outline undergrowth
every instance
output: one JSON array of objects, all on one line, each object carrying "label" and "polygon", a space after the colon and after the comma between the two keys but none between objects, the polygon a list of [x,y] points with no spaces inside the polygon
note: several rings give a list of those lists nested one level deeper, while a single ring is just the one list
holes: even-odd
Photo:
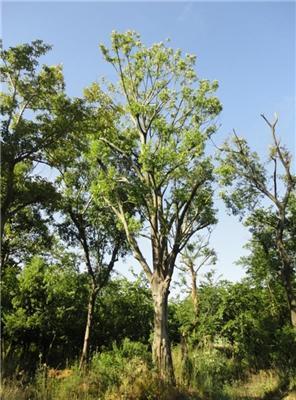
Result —
[{"label": "undergrowth", "polygon": [[[121,346],[114,345],[112,350],[94,354],[87,370],[79,371],[77,363],[67,369],[61,370],[51,369],[44,365],[40,365],[37,373],[33,380],[26,379],[26,377],[2,380],[1,400],[127,400],[233,400],[276,399],[277,391],[281,390],[282,378],[276,371],[260,371],[254,374],[242,370],[234,359],[228,357],[213,347],[201,348],[192,348],[184,354],[179,345],[173,349],[173,357],[177,384],[175,388],[160,380],[152,365],[151,355],[146,346],[140,343],[124,340]],[[287,393],[283,393],[287,400],[294,400],[293,391],[296,382],[290,379]]]}]

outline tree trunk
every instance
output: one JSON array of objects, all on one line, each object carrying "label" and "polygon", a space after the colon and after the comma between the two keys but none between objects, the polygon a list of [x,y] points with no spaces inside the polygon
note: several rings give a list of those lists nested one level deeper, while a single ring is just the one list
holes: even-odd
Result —
[{"label": "tree trunk", "polygon": [[192,284],[191,291],[191,296],[194,309],[194,314],[196,320],[198,316],[198,299],[197,284],[196,282],[197,278],[196,273],[193,269],[193,266],[191,270],[190,268]]},{"label": "tree trunk", "polygon": [[5,225],[8,219],[9,213],[9,208],[12,203],[14,199],[14,179],[13,181],[14,174],[14,170],[15,166],[14,163],[8,165],[7,178],[7,184],[6,193],[3,200],[1,204],[1,217],[0,221],[1,227],[0,226],[1,232],[0,231],[1,239],[1,243],[3,243]]},{"label": "tree trunk", "polygon": [[284,286],[286,293],[287,299],[290,315],[290,322],[294,329],[296,329],[296,306],[295,289],[293,283],[293,273],[287,273],[287,271],[284,271],[283,276],[284,274]]},{"label": "tree trunk", "polygon": [[82,354],[81,355],[79,367],[81,369],[87,364],[89,355],[90,339],[90,337],[92,326],[94,312],[95,302],[97,294],[97,289],[94,285],[92,287],[89,299],[88,308],[87,320],[86,325],[84,338]]},{"label": "tree trunk", "polygon": [[[296,329],[296,300],[294,278],[295,280],[292,261],[287,252],[284,244],[283,237],[283,229],[284,221],[282,225],[277,233],[277,238],[276,243],[277,249],[280,259],[282,263],[282,278],[284,289],[286,293],[287,299],[290,315],[290,322],[292,326]],[[284,220],[284,217],[281,218]]]},{"label": "tree trunk", "polygon": [[294,298],[291,303],[290,315],[291,317],[291,323],[295,330],[296,328],[296,302]]},{"label": "tree trunk", "polygon": [[175,380],[172,359],[170,343],[168,335],[168,305],[169,283],[159,278],[153,277],[152,284],[152,290],[154,310],[154,333],[152,350],[152,354],[154,363],[157,368],[161,378],[175,386]]}]

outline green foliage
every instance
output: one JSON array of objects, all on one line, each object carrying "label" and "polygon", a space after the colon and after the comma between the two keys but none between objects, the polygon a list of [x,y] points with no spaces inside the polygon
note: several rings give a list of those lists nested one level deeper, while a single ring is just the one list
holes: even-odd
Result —
[{"label": "green foliage", "polygon": [[183,356],[180,348],[176,348],[173,353],[175,361],[175,365],[179,368],[178,373],[178,378],[181,384],[186,384],[186,386],[198,392],[201,398],[212,399],[216,399],[218,400],[224,398],[223,391],[225,384],[236,378],[238,371],[238,366],[234,359],[230,359],[218,350],[209,345],[199,348],[189,348],[187,355]]},{"label": "green foliage", "polygon": [[295,330],[290,326],[286,325],[278,328],[275,333],[275,337],[274,341],[275,345],[273,351],[271,351],[270,356],[272,359],[272,364],[287,378],[291,378],[295,377],[296,373],[296,337]]},{"label": "green foliage", "polygon": [[[232,142],[224,145],[217,172],[223,187],[221,195],[232,211],[242,216],[252,235],[248,247],[250,254],[239,261],[247,270],[247,278],[238,283],[214,282],[210,273],[207,281],[198,283],[198,312],[190,297],[169,303],[169,335],[172,343],[178,389],[162,381],[152,366],[150,350],[153,315],[152,295],[143,280],[112,279],[108,259],[125,255],[131,247],[151,282],[151,272],[158,272],[158,278],[171,278],[178,253],[184,249],[184,261],[193,263],[200,259],[215,261],[215,252],[206,247],[198,254],[190,240],[198,231],[216,222],[212,196],[213,166],[205,151],[207,141],[216,131],[215,120],[222,108],[215,94],[219,84],[198,78],[195,69],[195,57],[170,48],[165,42],[146,47],[136,32],[112,32],[110,49],[102,45],[103,57],[116,69],[119,84],[93,84],[85,90],[84,99],[69,99],[66,94],[61,66],[42,66],[39,59],[51,48],[40,40],[1,51],[2,62],[0,69],[4,90],[1,94],[2,138],[1,219],[2,371],[5,381],[3,398],[62,400],[67,399],[183,399],[196,398],[211,399],[236,398],[237,388],[230,389],[233,380],[258,379],[262,389],[249,398],[281,393],[290,383],[292,388],[296,362],[295,331],[286,323],[290,311],[286,299],[288,286],[295,289],[296,219],[295,177],[290,171],[291,155],[280,143],[275,134],[275,127],[264,118],[272,129],[274,143],[269,150],[267,163],[262,162],[246,141],[235,134]],[[90,292],[90,278],[102,289],[96,302],[90,341],[92,358],[88,369],[82,372],[76,366],[63,370],[57,370],[76,359],[80,353]],[[150,226],[153,251],[153,269],[148,265],[137,244],[139,235],[146,235]],[[52,182],[37,173],[40,162],[55,170],[56,180]],[[263,381],[261,369],[273,369],[275,378]],[[84,261],[76,249],[77,244],[84,251]],[[8,378],[14,375],[18,381],[10,385]],[[88,274],[81,270],[86,263]]]},{"label": "green foliage", "polygon": [[[69,143],[83,114],[82,102],[78,100],[71,100],[64,94],[64,84],[61,66],[40,66],[40,59],[51,47],[38,40],[31,43],[9,48],[1,51],[1,79],[4,84],[5,93],[1,93],[2,100],[1,107],[2,166],[1,181],[1,238],[3,243],[2,256],[2,264],[14,261],[18,257],[22,258],[23,254],[18,254],[19,245],[28,253],[34,253],[32,246],[21,246],[19,239],[22,235],[22,223],[24,234],[32,228],[36,237],[22,238],[24,244],[35,240],[40,229],[40,241],[44,237],[44,226],[47,218],[41,217],[41,210],[51,214],[55,209],[55,205],[58,197],[52,183],[35,172],[39,163],[43,163],[53,166],[53,152],[61,146]],[[19,227],[12,238],[11,231]]]},{"label": "green foliage", "polygon": [[135,341],[139,341],[144,343],[148,343],[153,319],[153,309],[151,295],[149,290],[138,282],[131,283],[126,279],[112,280],[103,292],[98,300],[97,306],[96,317],[97,322],[94,326],[94,334],[95,342],[108,347],[115,341],[119,343],[126,338]]},{"label": "green foliage", "polygon": [[272,124],[262,113],[262,117],[271,130],[272,142],[267,161],[261,160],[256,152],[252,151],[244,138],[240,138],[235,132],[231,143],[226,143],[219,154],[220,165],[217,170],[221,183],[228,191],[222,190],[222,196],[226,204],[234,214],[240,214],[241,218],[248,214],[245,222],[252,234],[252,239],[249,247],[255,250],[256,256],[250,256],[249,265],[259,264],[253,261],[258,257],[267,259],[260,264],[257,272],[255,268],[248,268],[256,275],[264,273],[264,282],[276,281],[280,284],[285,292],[289,310],[285,317],[294,327],[296,324],[296,304],[295,291],[296,287],[295,270],[295,219],[293,214],[295,199],[296,182],[295,175],[292,169],[292,154],[281,143],[276,133],[277,117]]},{"label": "green foliage", "polygon": [[227,191],[222,190],[221,194],[222,198],[235,214],[243,213],[245,209],[252,211],[259,198],[262,198],[263,194],[259,189],[265,186],[267,181],[267,172],[263,163],[261,163],[257,152],[252,152],[245,139],[234,135],[231,139],[230,143],[225,144],[219,157],[220,165],[216,168],[216,172],[219,176],[221,185],[227,187]]},{"label": "green foliage", "polygon": [[[250,251],[250,255],[241,259],[240,263],[245,267],[248,275],[258,282],[261,280],[261,285],[269,285],[273,290],[275,297],[279,289],[276,289],[280,282],[279,278],[282,272],[282,262],[279,256],[276,245],[277,241],[277,236],[276,231],[278,224],[278,217],[276,212],[270,208],[268,209],[260,209],[256,210],[247,218],[245,223],[252,234],[252,238],[245,247]],[[285,231],[283,236],[285,248],[288,256],[294,265],[295,257],[296,244],[295,225],[295,194],[292,194],[288,200],[285,221]],[[292,265],[292,282],[295,281],[294,270]]]},{"label": "green foliage", "polygon": [[[98,133],[91,145],[89,157],[95,169],[100,165],[100,170],[93,183],[92,188],[97,202],[104,202],[112,208],[131,236],[136,237],[142,230],[146,223],[152,223],[151,216],[156,212],[159,225],[159,231],[168,238],[173,236],[173,226],[178,217],[175,205],[183,205],[192,197],[188,206],[188,235],[200,226],[214,222],[210,183],[212,179],[212,167],[209,159],[204,156],[205,142],[215,130],[215,125],[210,123],[221,110],[221,106],[214,94],[218,87],[217,83],[197,79],[195,71],[195,57],[191,55],[182,56],[181,51],[175,51],[162,42],[146,47],[135,32],[129,31],[123,34],[116,32],[112,33],[110,50],[101,44],[101,49],[107,62],[111,63],[118,74],[119,82],[114,94],[110,91],[103,97],[101,88],[93,87],[87,92],[89,100],[94,101],[94,95],[102,107],[108,98],[109,109],[113,116],[113,122],[109,127]],[[131,218],[128,210],[128,206],[135,211]],[[193,187],[198,183],[199,189],[192,194]],[[158,196],[159,205],[156,210],[155,196]]]},{"label": "green foliage", "polygon": [[[120,347],[113,345],[113,349],[107,352],[100,353],[93,356],[91,367],[92,372],[100,377],[100,382],[103,391],[107,391],[108,388],[119,385],[127,368],[127,363],[130,363],[134,364],[130,371],[138,364],[137,367],[141,364],[140,361],[147,363],[151,363],[151,356],[147,349],[147,347],[141,343],[133,342],[127,339],[125,339]],[[139,361],[135,363],[136,359]]]},{"label": "green foliage", "polygon": [[[192,396],[186,396],[185,393],[167,385],[158,378],[154,371],[150,369],[151,362],[150,355],[142,344],[125,340],[120,347],[114,346],[111,351],[95,354],[91,362],[89,370],[81,373],[76,366],[62,371],[49,369],[45,366],[41,366],[36,377],[35,382],[22,391],[27,395],[23,397],[21,390],[16,390],[22,386],[15,384],[14,392],[20,395],[19,399],[46,400],[64,400],[69,398],[83,400],[93,400],[97,399],[112,400],[123,398],[133,400],[148,399],[152,400],[183,399],[190,399]],[[5,382],[4,394],[9,394],[9,382]],[[9,400],[12,398],[7,395],[5,399]]]},{"label": "green foliage", "polygon": [[3,310],[3,340],[10,344],[10,350],[3,361],[3,371],[9,373],[9,368],[16,363],[20,363],[18,368],[25,368],[29,371],[35,369],[39,357],[49,363],[57,364],[66,362],[66,357],[72,358],[81,344],[79,338],[82,334],[83,320],[85,316],[84,305],[87,298],[86,282],[83,275],[78,275],[74,260],[68,259],[64,256],[60,263],[49,264],[43,259],[35,257],[28,263],[18,275],[16,289],[11,301],[11,307]]},{"label": "green foliage", "polygon": [[[92,86],[86,94],[91,102],[99,106],[94,111],[94,122],[102,106],[107,103],[113,122],[107,127],[94,135],[88,158],[92,166],[93,174],[92,192],[97,204],[107,206],[114,214],[118,221],[118,227],[124,229],[126,237],[135,257],[145,272],[155,296],[161,287],[168,291],[177,256],[196,232],[216,222],[214,214],[212,194],[213,169],[210,158],[205,155],[206,142],[216,130],[214,119],[220,113],[222,106],[215,95],[218,85],[216,81],[199,80],[195,71],[195,57],[187,54],[183,56],[180,50],[175,50],[162,43],[156,43],[149,47],[145,46],[136,32],[128,31],[124,33],[113,32],[111,36],[111,48],[101,45],[101,49],[105,60],[113,66],[118,76],[118,84],[105,87],[106,95],[102,96],[102,88]],[[168,380],[174,381],[169,342],[165,341],[161,346],[156,339],[153,343],[155,360],[163,376],[167,376]],[[140,236],[146,237],[150,242],[152,253],[152,261],[150,265],[142,253],[138,241]],[[167,321],[162,320],[168,316],[159,310],[159,321],[155,320],[155,338],[157,338],[156,329],[163,330],[162,337],[167,337]],[[167,361],[161,361],[162,351]],[[154,307],[159,307],[155,300]]]},{"label": "green foliage", "polygon": [[[76,264],[79,260],[75,260],[71,254],[65,254],[59,259],[57,254],[57,260],[53,265],[38,257],[33,258],[21,271],[15,271],[13,267],[6,269],[6,273],[3,277],[3,294],[8,294],[2,305],[3,344],[2,349],[3,373],[7,376],[14,370],[34,371],[40,358],[50,366],[65,365],[67,361],[75,359],[80,353],[84,332],[89,291],[87,277],[84,273],[79,273]],[[151,296],[148,290],[138,282],[132,283],[125,279],[112,281],[102,292],[96,303],[93,330],[91,334],[92,340],[91,351],[101,348],[111,348],[113,342],[120,343],[126,338],[148,344],[153,316]],[[129,351],[126,345],[125,351]]]},{"label": "green foliage", "polygon": [[[256,286],[252,280],[246,280],[240,283],[232,284],[223,281],[216,284],[207,283],[199,288],[199,303],[200,311],[197,321],[196,319],[192,302],[190,297],[174,305],[174,317],[178,322],[179,331],[182,335],[186,344],[195,347],[202,348],[210,344],[228,357],[232,357],[239,364],[242,371],[248,368],[256,370],[271,368],[276,368],[289,374],[294,363],[296,351],[294,330],[287,328],[285,316],[287,309],[283,292],[281,287],[277,287],[277,297],[270,289],[260,286]],[[289,345],[284,345],[286,340]],[[288,347],[290,352],[285,351]]]}]

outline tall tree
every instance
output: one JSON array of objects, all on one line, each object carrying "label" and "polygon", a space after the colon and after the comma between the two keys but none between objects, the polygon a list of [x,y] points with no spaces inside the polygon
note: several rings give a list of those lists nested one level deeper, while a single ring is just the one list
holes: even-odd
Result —
[{"label": "tall tree", "polygon": [[[40,361],[55,365],[66,363],[66,358],[75,358],[78,354],[81,334],[83,333],[83,325],[82,321],[85,315],[83,306],[87,298],[86,280],[84,275],[79,273],[77,256],[67,252],[65,248],[55,248],[47,259],[35,256],[20,270],[13,287],[4,287],[3,294],[8,295],[7,288],[12,292],[11,306],[7,307],[5,300],[2,311],[3,322],[3,339],[2,358],[4,374],[17,365],[19,369],[34,370],[37,366],[39,356],[42,357]],[[8,277],[4,280],[8,283]]]},{"label": "tall tree", "polygon": [[54,190],[51,183],[36,173],[36,165],[40,162],[49,162],[47,155],[50,154],[51,149],[61,146],[71,135],[82,115],[82,104],[80,100],[71,101],[64,93],[64,82],[61,66],[40,66],[40,59],[51,47],[38,39],[30,44],[24,44],[1,51],[1,61],[0,72],[5,91],[1,93],[1,110],[2,122],[1,126],[2,140],[2,156],[1,163],[2,167],[1,182],[1,237],[3,241],[5,233],[5,226],[15,215],[28,206],[37,204],[42,206],[49,205],[53,202]]},{"label": "tall tree", "polygon": [[277,118],[271,123],[263,114],[262,117],[271,130],[272,142],[269,153],[268,164],[262,162],[256,153],[252,152],[245,139],[241,138],[234,132],[232,144],[225,144],[222,150],[220,172],[222,184],[227,185],[227,193],[222,194],[228,206],[232,208],[233,212],[244,215],[248,210],[249,216],[246,222],[253,234],[253,238],[259,243],[269,260],[270,272],[279,278],[285,291],[290,314],[289,319],[292,326],[296,327],[296,302],[295,253],[295,200],[296,178],[292,171],[292,154],[281,144],[276,132]]},{"label": "tall tree", "polygon": [[[211,232],[209,231],[208,235],[202,237],[198,236],[195,243],[189,243],[186,247],[182,255],[181,264],[178,268],[182,271],[185,285],[190,288],[190,292],[194,310],[196,320],[199,313],[199,300],[197,280],[199,271],[205,266],[211,265],[215,264],[217,259],[215,251],[209,247],[209,243],[210,237]],[[187,284],[187,275],[189,274],[189,282],[191,283]]]},{"label": "tall tree", "polygon": [[[168,299],[170,284],[177,257],[194,234],[215,221],[212,205],[212,166],[209,158],[204,155],[206,140],[217,130],[213,120],[221,110],[220,101],[214,96],[218,83],[198,79],[195,70],[195,56],[191,55],[182,56],[181,51],[175,51],[162,43],[154,44],[150,47],[146,47],[135,32],[119,33],[113,31],[111,49],[101,46],[104,57],[115,69],[119,78],[119,86],[110,85],[114,92],[107,96],[98,85],[93,85],[88,92],[89,99],[98,102],[107,102],[111,117],[109,126],[99,132],[93,144],[90,156],[96,171],[96,176],[93,186],[93,192],[97,200],[109,206],[124,229],[127,239],[135,257],[145,272],[151,286],[154,308],[153,358],[162,378],[174,383],[174,376],[168,332]],[[152,260],[150,265],[141,248],[141,237],[147,239],[151,247]],[[133,216],[127,211],[133,208]]]},{"label": "tall tree", "polygon": [[61,175],[57,178],[58,190],[61,196],[60,206],[60,210],[63,214],[63,222],[58,223],[59,231],[63,239],[72,246],[80,246],[83,253],[86,269],[89,280],[89,298],[87,308],[87,317],[80,361],[80,368],[85,367],[87,363],[89,354],[91,333],[93,325],[95,303],[98,295],[102,289],[108,282],[113,268],[119,257],[124,255],[127,250],[124,232],[117,227],[113,213],[107,208],[100,208],[95,204],[89,191],[90,187],[90,181],[89,170],[81,155],[80,159],[75,157],[74,162],[58,166]]}]

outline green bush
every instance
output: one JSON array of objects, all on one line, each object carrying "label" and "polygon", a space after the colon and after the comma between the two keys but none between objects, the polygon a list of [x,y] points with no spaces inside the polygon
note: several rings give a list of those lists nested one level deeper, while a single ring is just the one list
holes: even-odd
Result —
[{"label": "green bush", "polygon": [[223,399],[223,388],[225,384],[231,381],[237,374],[238,367],[235,361],[231,358],[229,358],[219,350],[215,349],[213,345],[209,344],[203,347],[189,348],[183,355],[180,345],[173,350],[173,355],[176,375],[178,383],[183,386],[187,387],[198,392],[201,397],[207,399]]},{"label": "green bush", "polygon": [[113,350],[97,353],[93,356],[90,368],[91,374],[94,374],[99,377],[101,388],[101,390],[106,391],[110,387],[119,385],[123,376],[127,369],[127,366],[134,364],[148,364],[150,367],[151,361],[151,356],[146,346],[139,342],[133,342],[125,338],[120,347],[113,343]]},{"label": "green bush", "polygon": [[276,368],[284,374],[292,377],[296,377],[296,336],[295,329],[290,326],[283,326],[285,327],[276,330],[275,335],[275,342],[276,344],[273,348],[271,355],[274,367]]},{"label": "green bush", "polygon": [[125,338],[122,343],[120,347],[117,347],[115,344],[113,347],[113,352],[120,355],[121,357],[129,359],[132,358],[136,357],[140,358],[146,362],[150,365],[152,361],[151,358],[151,354],[148,348],[148,346],[140,342],[134,342],[130,340],[127,338]]}]

